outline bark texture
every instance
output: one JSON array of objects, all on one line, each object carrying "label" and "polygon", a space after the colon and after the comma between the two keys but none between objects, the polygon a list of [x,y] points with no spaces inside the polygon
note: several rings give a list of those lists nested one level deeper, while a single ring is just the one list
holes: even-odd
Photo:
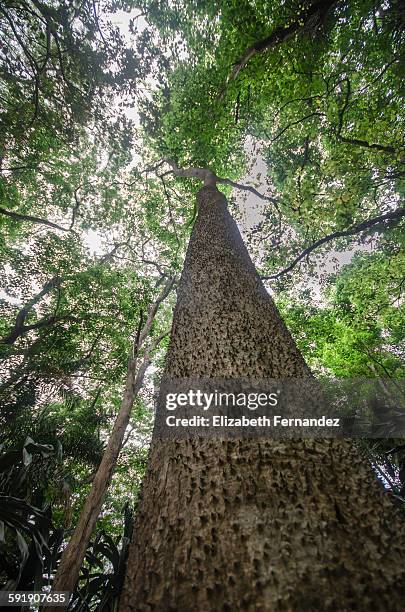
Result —
[{"label": "bark texture", "polygon": [[[319,440],[219,439],[159,440],[154,437],[130,553],[120,611],[235,611],[402,610],[405,595],[404,528],[401,518],[365,462],[348,441],[328,439]],[[249,377],[264,378],[307,377],[311,374],[258,276],[236,226],[227,209],[226,198],[213,186],[205,186],[198,194],[199,210],[187,254],[178,294],[165,373],[172,378],[222,377],[227,378]]]}]

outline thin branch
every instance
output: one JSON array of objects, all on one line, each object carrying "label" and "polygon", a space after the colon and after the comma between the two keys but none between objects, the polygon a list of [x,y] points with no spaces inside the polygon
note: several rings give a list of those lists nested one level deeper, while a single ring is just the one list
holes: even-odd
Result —
[{"label": "thin branch", "polygon": [[113,249],[107,253],[102,256],[99,260],[100,265],[101,264],[110,263],[114,257],[115,257],[117,252],[120,248],[124,246],[128,246],[129,242],[129,238],[127,241],[123,242],[115,243]]},{"label": "thin branch", "polygon": [[325,114],[324,113],[316,112],[310,112],[312,113],[308,114],[301,118],[297,120],[290,123],[281,130],[278,133],[275,137],[270,140],[271,144],[277,140],[289,129],[295,125],[297,125],[312,117],[316,116],[319,117],[325,116]]},{"label": "thin branch", "polygon": [[262,200],[272,203],[276,208],[279,212],[277,200],[273,197],[262,194],[253,187],[251,186],[245,185],[238,183],[226,178],[218,178],[218,183],[232,186],[234,188],[250,192]]},{"label": "thin branch", "polygon": [[0,214],[6,215],[13,219],[20,221],[27,221],[32,223],[37,224],[45,225],[64,232],[71,231],[70,228],[66,228],[61,226],[46,219],[41,218],[34,216],[22,214],[7,210],[1,207],[0,208]]},{"label": "thin branch", "polygon": [[293,260],[289,266],[274,274],[266,276],[261,276],[262,280],[266,280],[275,279],[280,277],[294,269],[297,264],[305,257],[322,245],[340,237],[343,237],[357,234],[365,230],[376,226],[386,221],[390,221],[399,219],[405,216],[405,208],[399,208],[399,209],[365,221],[349,229],[335,232],[321,238],[305,249]]},{"label": "thin branch", "polygon": [[337,133],[337,137],[339,141],[345,143],[357,146],[360,146],[384,152],[391,154],[396,154],[397,151],[394,147],[386,145],[382,145],[375,143],[370,143],[366,140],[354,138],[350,138],[341,134],[343,127],[344,114],[345,114],[349,105],[349,101],[351,96],[351,84],[349,79],[346,78],[342,80],[347,84],[346,90],[345,101],[339,113],[339,121]]},{"label": "thin branch", "polygon": [[244,53],[236,62],[229,76],[228,81],[236,79],[240,72],[255,55],[265,52],[273,48],[286,41],[296,33],[305,28],[310,20],[317,14],[324,17],[331,7],[336,4],[336,0],[320,0],[311,5],[299,15],[296,20],[278,27],[274,29],[272,33],[267,37],[255,43],[247,49]]},{"label": "thin branch", "polygon": [[149,309],[147,319],[145,323],[139,336],[137,345],[139,349],[143,344],[146,338],[149,334],[155,316],[161,303],[166,299],[172,289],[176,279],[172,276],[165,284],[161,292],[156,300]]},{"label": "thin branch", "polygon": [[177,244],[177,249],[175,259],[177,259],[177,253],[180,247],[181,242],[178,235],[176,225],[173,214],[170,195],[167,189],[166,183],[164,179],[163,175],[158,175],[162,183],[165,196],[167,202],[170,221]]},{"label": "thin branch", "polygon": [[140,343],[140,335],[142,330],[143,324],[143,311],[144,310],[140,309],[139,319],[137,331],[135,340],[133,344],[132,351],[132,358],[135,358],[139,351]]},{"label": "thin branch", "polygon": [[[43,288],[21,308],[17,315],[15,323],[11,331],[7,335],[0,339],[0,343],[11,345],[21,336],[32,329],[36,329],[47,325],[50,323],[51,319],[43,319],[34,324],[26,326],[25,321],[29,313],[36,304],[55,287],[59,287],[61,281],[60,277],[55,276],[43,286]],[[51,318],[54,320],[55,316]]]},{"label": "thin branch", "polygon": [[161,266],[156,262],[149,260],[143,257],[141,257],[141,261],[146,265],[155,267],[157,271],[160,275],[162,277],[167,277],[167,275],[163,270]]},{"label": "thin branch", "polygon": [[386,65],[384,67],[377,76],[373,79],[366,85],[359,89],[357,93],[360,94],[362,93],[372,85],[376,82],[379,81],[384,74],[394,63],[398,62],[400,58],[399,57],[394,55],[393,59]]},{"label": "thin branch", "polygon": [[74,194],[75,204],[72,210],[72,216],[69,228],[69,232],[73,229],[75,222],[77,213],[79,208],[81,204],[81,202],[78,196],[78,192],[82,186],[83,185],[79,185],[74,191]]},{"label": "thin branch", "polygon": [[397,148],[387,145],[383,145],[375,143],[370,143],[367,141],[360,139],[344,137],[338,134],[338,139],[342,142],[353,145],[360,146],[380,151],[392,154],[397,154]]}]

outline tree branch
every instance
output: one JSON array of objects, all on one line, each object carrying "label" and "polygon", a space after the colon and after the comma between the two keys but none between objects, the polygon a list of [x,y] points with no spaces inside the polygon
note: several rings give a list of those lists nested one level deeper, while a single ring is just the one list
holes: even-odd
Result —
[{"label": "tree branch", "polygon": [[405,208],[399,208],[399,209],[365,221],[349,229],[335,232],[323,237],[305,249],[293,260],[289,266],[274,274],[266,276],[261,276],[262,280],[276,279],[289,272],[306,256],[322,245],[340,237],[343,237],[357,234],[365,230],[378,225],[386,221],[390,221],[399,219],[405,216]]},{"label": "tree branch", "polygon": [[175,282],[175,277],[171,277],[165,284],[161,292],[155,302],[151,306],[148,313],[147,319],[142,329],[138,335],[137,342],[137,349],[139,350],[143,344],[149,333],[156,314],[158,310],[160,305],[167,297],[172,289]]},{"label": "tree branch", "polygon": [[394,147],[386,145],[382,145],[375,143],[371,143],[371,144],[367,141],[359,139],[353,138],[349,138],[339,135],[338,134],[338,139],[342,142],[353,145],[360,146],[376,150],[381,151],[392,154],[396,154],[397,151]]},{"label": "tree branch", "polygon": [[164,160],[172,167],[172,171],[175,176],[180,177],[192,178],[196,178],[203,181],[205,185],[210,185],[215,186],[218,181],[218,177],[211,171],[207,169],[201,168],[192,167],[185,169],[178,168],[177,164],[171,160]]},{"label": "tree branch", "polygon": [[277,140],[288,130],[292,127],[301,123],[312,117],[316,116],[319,117],[324,117],[325,115],[324,113],[318,112],[312,112],[297,120],[290,123],[278,132],[275,137],[270,140],[271,144]]},{"label": "tree branch", "polygon": [[32,223],[45,225],[65,232],[70,231],[70,228],[65,228],[61,226],[46,219],[41,218],[34,216],[22,214],[7,210],[1,207],[0,208],[0,213],[13,219],[20,221],[27,221]]},{"label": "tree branch", "polygon": [[142,330],[143,324],[143,320],[144,316],[143,309],[140,309],[139,319],[137,331],[135,340],[133,344],[133,350],[132,348],[133,357],[138,354],[140,345],[140,335]]},{"label": "tree branch", "polygon": [[191,167],[192,168],[182,169],[178,168],[177,164],[171,160],[164,160],[172,167],[172,171],[174,175],[179,177],[196,178],[203,181],[205,185],[210,185],[215,186],[218,184],[230,185],[234,188],[250,192],[263,200],[274,204],[278,211],[277,200],[273,197],[262,194],[253,187],[235,182],[228,178],[219,177],[213,172],[207,169]]},{"label": "tree branch", "polygon": [[78,196],[78,192],[82,186],[83,185],[79,185],[74,191],[74,194],[75,204],[72,210],[72,216],[69,228],[69,232],[73,229],[75,222],[77,213],[79,208],[81,204],[81,202]]},{"label": "tree branch", "polygon": [[382,145],[375,143],[370,144],[367,140],[346,137],[341,135],[342,130],[343,126],[344,115],[349,105],[349,101],[351,96],[351,84],[349,79],[345,78],[342,82],[346,82],[346,90],[345,101],[339,113],[339,121],[337,133],[337,139],[341,142],[354,145],[368,148],[392,154],[396,154],[396,150],[394,147],[386,145]]},{"label": "tree branch", "polygon": [[54,288],[59,286],[61,282],[60,277],[55,276],[43,286],[43,287],[32,299],[28,301],[18,313],[16,319],[13,329],[7,335],[0,339],[0,343],[9,345],[14,343],[18,338],[28,331],[42,327],[47,325],[55,319],[55,317],[48,319],[43,319],[34,324],[26,326],[25,321],[29,313],[33,307],[37,303]]},{"label": "tree branch", "polygon": [[324,17],[331,7],[336,4],[336,0],[320,0],[311,5],[299,15],[296,20],[278,27],[274,29],[272,33],[267,37],[255,43],[247,49],[244,53],[236,62],[228,78],[228,82],[237,78],[240,72],[255,55],[269,50],[275,47],[289,39],[297,32],[304,29],[310,20],[318,13]]},{"label": "tree branch", "polygon": [[245,185],[238,183],[226,178],[218,178],[218,183],[222,184],[226,184],[231,186],[234,188],[250,192],[262,200],[272,203],[276,208],[279,212],[277,200],[273,197],[262,194],[253,187],[248,185]]}]

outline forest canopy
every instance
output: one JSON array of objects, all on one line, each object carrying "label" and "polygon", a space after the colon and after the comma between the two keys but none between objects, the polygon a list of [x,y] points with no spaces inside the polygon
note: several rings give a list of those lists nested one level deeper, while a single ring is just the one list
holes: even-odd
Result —
[{"label": "forest canopy", "polygon": [[[183,171],[188,168],[206,169],[215,174],[257,269],[307,363],[318,377],[404,378],[403,251],[403,68],[401,64],[404,12],[400,1],[352,0],[285,1],[247,0],[82,0],[15,0],[0,2],[0,272],[0,585],[9,589],[36,590],[49,583],[59,560],[61,546],[72,534],[109,439],[122,400],[129,363],[134,354],[146,373],[136,397],[119,458],[76,587],[75,610],[86,600],[91,609],[108,609],[122,585],[122,562],[145,468],[152,428],[154,401],[164,363],[179,279],[196,214],[195,194],[200,182]],[[401,501],[405,495],[405,448],[400,443],[375,441],[361,445],[385,484]]]}]

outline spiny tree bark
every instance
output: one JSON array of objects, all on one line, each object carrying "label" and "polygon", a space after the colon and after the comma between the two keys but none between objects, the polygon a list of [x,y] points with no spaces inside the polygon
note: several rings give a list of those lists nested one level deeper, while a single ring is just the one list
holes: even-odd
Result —
[{"label": "spiny tree bark", "polygon": [[[120,612],[155,611],[203,612],[225,610],[261,611],[346,610],[402,610],[405,593],[404,528],[396,510],[364,460],[348,441],[332,439],[278,440],[262,438],[240,440],[199,438],[177,440],[159,439],[153,436],[148,468],[130,550]],[[189,245],[179,289],[165,371],[167,378],[269,378],[310,377],[310,372],[256,272],[236,226],[227,209],[226,198],[212,184],[204,186],[198,194],[199,211]],[[163,409],[161,397],[157,409]]]}]

